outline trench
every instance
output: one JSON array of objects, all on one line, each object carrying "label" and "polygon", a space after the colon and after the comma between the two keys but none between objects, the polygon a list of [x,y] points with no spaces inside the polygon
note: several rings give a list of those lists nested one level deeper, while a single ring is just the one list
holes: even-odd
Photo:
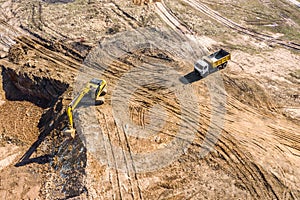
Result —
[{"label": "trench", "polygon": [[[2,84],[2,94],[6,103],[13,106],[16,104],[20,105],[17,109],[28,106],[36,110],[40,110],[39,114],[35,118],[28,122],[28,126],[36,126],[37,133],[23,133],[27,136],[21,141],[17,142],[17,145],[29,146],[27,150],[14,166],[19,167],[34,163],[51,165],[51,180],[46,178],[44,182],[52,182],[47,186],[43,186],[42,190],[48,190],[54,199],[64,199],[77,196],[86,191],[84,181],[86,163],[87,159],[86,154],[86,150],[81,140],[78,136],[73,139],[64,135],[61,130],[67,125],[67,117],[65,113],[65,101],[64,97],[69,89],[69,84],[64,82],[46,77],[42,77],[26,73],[20,69],[15,69],[0,65]],[[8,131],[8,137],[12,138],[13,133]],[[16,116],[13,120],[18,120],[18,116]],[[32,139],[27,140],[30,134]],[[39,148],[41,145],[47,148]],[[7,107],[2,108],[7,110]]]}]

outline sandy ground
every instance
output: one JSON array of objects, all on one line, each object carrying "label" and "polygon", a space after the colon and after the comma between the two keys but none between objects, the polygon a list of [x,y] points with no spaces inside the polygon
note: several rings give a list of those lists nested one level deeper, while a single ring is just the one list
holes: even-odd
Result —
[{"label": "sandy ground", "polygon": [[[243,1],[206,2],[193,0],[179,1],[164,1],[138,6],[129,1],[63,1],[56,3],[44,1],[29,1],[23,2],[1,1],[0,50],[0,111],[0,195],[6,199],[296,199],[300,197],[299,183],[300,129],[299,86],[300,66],[299,41],[296,36],[300,26],[298,22],[299,9],[285,2],[269,1],[253,1],[251,5],[245,5]],[[61,132],[68,122],[64,110],[83,82],[96,75],[109,81],[105,104],[98,107],[82,105],[75,114],[77,134],[75,140]],[[191,73],[194,61],[200,57],[223,47],[232,53],[232,59],[226,69],[200,80]],[[185,42],[185,37],[195,41],[196,46],[191,53]],[[244,18],[233,16],[230,7],[246,13]],[[169,29],[167,34],[148,27],[164,27]],[[263,25],[277,23],[275,29]],[[214,147],[208,151],[205,147],[212,143]],[[131,35],[123,31],[133,31],[136,35]],[[275,10],[273,14],[269,13],[270,6]],[[188,81],[182,82],[184,76]]]}]

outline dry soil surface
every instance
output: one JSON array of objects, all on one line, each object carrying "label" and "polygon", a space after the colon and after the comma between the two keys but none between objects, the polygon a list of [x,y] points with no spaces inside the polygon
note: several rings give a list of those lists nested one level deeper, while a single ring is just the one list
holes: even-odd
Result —
[{"label": "dry soil surface", "polygon": [[[95,0],[55,1],[0,1],[0,67],[0,196],[4,199],[300,199],[300,193],[300,55],[300,11],[296,1],[209,1],[191,0],[169,1],[99,1]],[[109,83],[104,105],[96,106],[88,97],[74,113],[77,133],[74,139],[62,132],[68,123],[65,108],[91,77],[103,78]],[[193,63],[202,56],[221,48],[231,51],[231,60],[226,69],[201,79],[193,73]]]}]

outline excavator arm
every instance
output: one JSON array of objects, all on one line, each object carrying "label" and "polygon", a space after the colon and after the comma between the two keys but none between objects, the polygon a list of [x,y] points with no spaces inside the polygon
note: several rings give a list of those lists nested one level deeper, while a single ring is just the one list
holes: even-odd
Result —
[{"label": "excavator arm", "polygon": [[69,129],[74,129],[73,124],[73,110],[75,110],[75,109],[84,96],[89,92],[91,88],[87,87],[85,87],[80,93],[80,94],[76,96],[68,106],[67,109],[67,114],[69,121]]},{"label": "excavator arm", "polygon": [[81,91],[72,101],[68,106],[66,110],[67,115],[69,120],[69,124],[67,129],[63,131],[66,133],[70,133],[73,138],[75,137],[75,131],[73,119],[73,112],[80,102],[84,96],[88,93],[93,89],[96,89],[95,94],[92,94],[92,98],[95,99],[96,102],[100,101],[100,97],[103,93],[104,96],[106,93],[106,86],[107,84],[105,80],[101,80],[93,78],[89,83],[86,84],[86,85]]}]

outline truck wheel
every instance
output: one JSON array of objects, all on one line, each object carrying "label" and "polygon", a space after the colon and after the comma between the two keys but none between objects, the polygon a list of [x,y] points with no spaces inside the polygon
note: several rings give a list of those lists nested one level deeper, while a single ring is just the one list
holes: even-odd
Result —
[{"label": "truck wheel", "polygon": [[203,78],[207,77],[210,73],[211,72],[207,72],[202,75],[199,76],[202,78]]},{"label": "truck wheel", "polygon": [[226,62],[222,64],[222,69],[226,68],[227,64],[227,62]]}]

